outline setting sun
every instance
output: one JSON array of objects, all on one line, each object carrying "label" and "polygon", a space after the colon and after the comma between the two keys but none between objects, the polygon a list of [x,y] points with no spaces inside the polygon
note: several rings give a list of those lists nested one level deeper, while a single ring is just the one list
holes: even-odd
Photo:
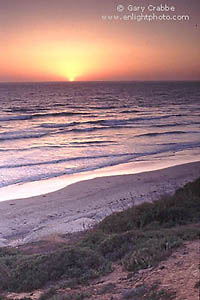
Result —
[{"label": "setting sun", "polygon": [[[158,22],[152,22],[128,20],[121,22],[101,19],[103,15],[113,15],[116,10],[115,1],[97,0],[78,1],[82,3],[77,7],[76,1],[65,1],[61,0],[53,1],[44,0],[32,1],[21,0],[11,2],[20,2],[20,9],[3,4],[10,1],[0,1],[0,15],[3,14],[0,19],[0,38],[1,42],[0,61],[1,65],[0,72],[0,81],[97,81],[101,80],[108,81],[123,80],[197,80],[199,76],[199,34],[198,28],[192,24],[198,24],[197,3],[190,6],[181,3],[177,5],[177,13],[190,13],[192,17],[192,22],[184,21],[178,21]],[[146,0],[139,0],[147,9]],[[52,5],[46,6],[49,1]],[[121,4],[127,2],[123,0]]]}]

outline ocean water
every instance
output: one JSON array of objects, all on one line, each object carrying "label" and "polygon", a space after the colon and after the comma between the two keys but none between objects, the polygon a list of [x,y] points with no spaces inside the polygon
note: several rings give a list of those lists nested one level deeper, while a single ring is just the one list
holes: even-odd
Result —
[{"label": "ocean water", "polygon": [[190,161],[200,159],[200,83],[196,82],[68,82],[64,83],[0,83],[0,189],[18,184],[48,179],[73,174],[82,174],[88,171],[97,170],[112,166],[120,166],[131,163],[134,172],[134,162],[142,162],[146,161],[154,163],[162,159],[167,164],[171,160],[175,161],[181,158],[183,162],[190,157]]}]

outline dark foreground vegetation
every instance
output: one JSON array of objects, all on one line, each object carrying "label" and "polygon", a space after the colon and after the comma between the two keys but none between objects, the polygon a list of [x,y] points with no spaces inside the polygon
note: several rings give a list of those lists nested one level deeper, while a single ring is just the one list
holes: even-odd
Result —
[{"label": "dark foreground vegetation", "polygon": [[[159,200],[153,203],[145,203],[111,215],[107,217],[99,224],[91,230],[82,234],[80,238],[74,239],[73,243],[59,244],[51,251],[45,253],[29,254],[22,249],[8,248],[0,248],[0,292],[11,291],[19,292],[26,291],[31,291],[35,289],[46,287],[62,288],[73,287],[79,284],[87,284],[90,280],[112,272],[112,263],[114,262],[122,265],[127,271],[132,272],[147,268],[156,266],[161,261],[167,258],[178,247],[182,245],[185,241],[199,238],[200,232],[198,224],[200,221],[200,178],[195,181],[187,184],[182,188],[177,190],[173,196],[164,196]],[[54,295],[55,291],[43,299],[68,299],[67,296],[59,298]],[[166,299],[153,297],[152,299]],[[148,299],[141,296],[140,299]]]}]

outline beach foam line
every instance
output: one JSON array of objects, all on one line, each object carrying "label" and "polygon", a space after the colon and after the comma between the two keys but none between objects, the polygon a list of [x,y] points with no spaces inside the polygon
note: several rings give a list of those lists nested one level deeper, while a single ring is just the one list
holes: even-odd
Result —
[{"label": "beach foam line", "polygon": [[37,180],[30,182],[18,183],[7,186],[0,188],[0,202],[15,199],[21,199],[42,195],[60,190],[70,185],[75,183],[100,177],[116,176],[119,175],[136,174],[146,172],[154,171],[170,167],[172,167],[188,163],[199,162],[199,156],[184,155],[184,159],[180,154],[180,156],[170,157],[169,161],[162,157],[163,153],[159,153],[154,156],[152,156],[150,161],[146,156],[146,160],[138,158],[133,162],[129,162],[116,165],[108,166],[99,169],[84,171],[86,172],[78,173],[68,174],[41,180]]},{"label": "beach foam line", "polygon": [[84,230],[95,224],[111,213],[122,210],[134,204],[139,204],[143,202],[158,200],[161,195],[168,193],[171,194],[178,188],[182,186],[186,183],[194,180],[200,176],[200,161],[167,168],[137,174],[102,177],[77,182],[57,191],[43,195],[26,199],[22,199],[6,201],[0,203],[1,216],[0,223],[1,232],[0,239],[2,246],[16,246],[24,243],[37,241],[53,234],[64,234]]}]

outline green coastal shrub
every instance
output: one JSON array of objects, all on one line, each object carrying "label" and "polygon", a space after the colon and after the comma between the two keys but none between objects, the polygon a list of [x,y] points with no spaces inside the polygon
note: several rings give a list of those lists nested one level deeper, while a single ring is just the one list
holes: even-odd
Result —
[{"label": "green coastal shrub", "polygon": [[52,253],[45,255],[38,255],[24,256],[20,257],[15,265],[13,264],[9,274],[9,278],[8,282],[4,282],[3,288],[12,291],[22,292],[23,291],[29,291],[40,288],[48,282],[52,281],[56,281],[60,279],[67,279],[76,278],[77,282],[83,282],[93,278],[97,277],[101,274],[107,273],[110,269],[110,263],[101,256],[89,249],[80,248],[76,247],[71,247],[73,248],[68,248]]},{"label": "green coastal shrub", "polygon": [[140,244],[133,248],[133,251],[126,255],[122,261],[122,263],[126,270],[134,272],[141,269],[145,269],[150,267],[155,266],[161,261],[165,259],[171,254],[173,249],[176,248],[182,244],[182,241],[175,236],[175,237],[166,235],[166,236],[161,238],[155,237],[145,240],[141,241]]},{"label": "green coastal shrub", "polygon": [[143,285],[137,286],[138,287],[132,289],[128,289],[122,292],[121,297],[120,299],[141,300],[171,300],[176,298],[176,294],[174,291],[162,289],[159,288],[159,283],[157,282],[151,286],[147,285]]},{"label": "green coastal shrub", "polygon": [[88,248],[94,250],[96,250],[99,244],[104,241],[107,237],[107,234],[106,234],[101,231],[94,229],[93,230],[88,232],[86,236],[80,241],[78,245],[81,247]]},{"label": "green coastal shrub", "polygon": [[[187,184],[182,188],[176,191],[173,196],[164,196],[160,200],[153,203],[144,203],[107,217],[98,225],[93,229],[83,234],[79,240],[75,239],[70,246],[55,247],[52,251],[44,253],[44,249],[42,248],[41,254],[27,254],[21,250],[13,248],[0,248],[0,291],[6,291],[25,292],[51,285],[55,286],[60,284],[65,287],[74,287],[78,284],[83,283],[87,283],[89,280],[112,271],[112,262],[116,262],[123,265],[125,269],[132,272],[152,266],[156,266],[159,262],[167,258],[177,247],[181,246],[184,241],[200,238],[200,230],[198,224],[200,220],[200,178],[192,183]],[[51,289],[50,299],[70,299],[67,295],[54,294]],[[83,297],[83,295],[79,295],[76,297]]]},{"label": "green coastal shrub", "polygon": [[138,231],[129,231],[129,232],[118,234],[109,235],[98,245],[97,250],[106,258],[112,261],[116,261],[122,258],[134,248],[139,241],[140,240],[144,240],[144,236],[145,236],[142,232]]},{"label": "green coastal shrub", "polygon": [[183,188],[177,190],[173,196],[164,196],[159,200],[152,203],[144,203],[140,205],[132,207],[124,211],[115,213],[107,217],[100,223],[98,228],[104,232],[109,234],[116,233],[120,233],[128,231],[135,229],[151,228],[172,227],[178,225],[182,225],[197,222],[199,222],[200,218],[200,178],[191,183],[186,184]]}]

